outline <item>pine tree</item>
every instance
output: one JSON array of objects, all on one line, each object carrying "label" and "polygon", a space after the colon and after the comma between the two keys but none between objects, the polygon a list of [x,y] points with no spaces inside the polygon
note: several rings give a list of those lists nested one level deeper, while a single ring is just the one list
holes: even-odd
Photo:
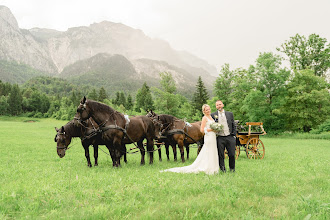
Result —
[{"label": "pine tree", "polygon": [[126,98],[124,93],[122,92],[120,92],[119,100],[119,104],[125,106],[126,106]]},{"label": "pine tree", "polygon": [[104,102],[104,100],[108,98],[105,90],[104,87],[101,87],[99,92],[99,96],[98,99],[100,102]]},{"label": "pine tree", "polygon": [[202,80],[201,76],[199,76],[196,87],[196,90],[193,96],[193,106],[196,112],[201,114],[199,115],[201,116],[202,114],[202,108],[203,104],[206,104],[208,99],[209,99],[209,96],[205,86]]},{"label": "pine tree", "polygon": [[23,98],[19,88],[17,84],[15,86],[14,84],[9,95],[8,100],[9,108],[9,113],[12,115],[17,115],[21,113],[22,111],[22,104]]},{"label": "pine tree", "polygon": [[89,91],[88,98],[88,99],[96,101],[98,100],[98,96],[96,91],[94,88],[90,93]]},{"label": "pine tree", "polygon": [[120,92],[117,91],[116,94],[116,98],[113,100],[112,101],[113,104],[119,106],[120,104]]},{"label": "pine tree", "polygon": [[152,98],[151,94],[150,89],[145,82],[142,87],[142,88],[138,90],[136,97],[136,106],[135,110],[138,112],[140,112],[140,109],[144,109],[145,110],[150,109],[154,109],[153,99]]},{"label": "pine tree", "polygon": [[131,97],[130,93],[127,98],[127,100],[125,108],[128,110],[132,110],[133,108],[134,103],[133,105],[132,95]]}]

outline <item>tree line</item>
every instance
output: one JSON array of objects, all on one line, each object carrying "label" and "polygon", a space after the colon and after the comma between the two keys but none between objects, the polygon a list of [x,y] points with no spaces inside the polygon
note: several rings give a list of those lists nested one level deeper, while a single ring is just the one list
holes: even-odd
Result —
[{"label": "tree line", "polygon": [[[231,69],[229,64],[223,65],[214,85],[212,98],[208,92],[200,76],[196,83],[196,87],[191,100],[176,92],[176,83],[169,72],[160,72],[160,88],[150,87],[145,82],[137,92],[135,96],[119,91],[110,97],[102,86],[100,89],[72,88],[61,96],[57,93],[44,92],[30,84],[21,87],[16,84],[5,83],[0,80],[0,115],[23,115],[31,117],[52,117],[57,119],[68,120],[72,119],[82,96],[87,94],[87,98],[102,102],[125,114],[132,115],[146,114],[146,110],[152,110],[158,113],[169,114],[188,121],[196,121],[202,118],[201,106],[207,102],[215,112],[215,101],[220,98],[225,105],[225,109],[234,113],[235,118],[242,122],[253,121],[263,121],[266,131],[276,133],[287,131],[320,132],[330,130],[330,86],[326,79],[329,75],[330,65],[330,45],[327,40],[315,34],[306,37],[298,34],[281,45],[277,50],[285,55],[290,64],[290,68],[283,67],[284,57],[270,52],[260,53],[254,64],[246,69],[241,68]],[[54,79],[54,84],[59,82]]]}]

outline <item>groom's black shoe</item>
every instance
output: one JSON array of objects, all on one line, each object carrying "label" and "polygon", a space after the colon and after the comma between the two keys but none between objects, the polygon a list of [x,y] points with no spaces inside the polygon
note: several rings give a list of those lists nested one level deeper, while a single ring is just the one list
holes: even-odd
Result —
[{"label": "groom's black shoe", "polygon": [[226,173],[226,170],[224,166],[221,166],[220,169],[223,173]]}]

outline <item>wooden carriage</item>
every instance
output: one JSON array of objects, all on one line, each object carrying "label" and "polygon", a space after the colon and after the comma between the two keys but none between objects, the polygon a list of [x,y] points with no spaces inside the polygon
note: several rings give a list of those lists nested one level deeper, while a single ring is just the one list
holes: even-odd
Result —
[{"label": "wooden carriage", "polygon": [[[247,122],[246,125],[248,128],[244,127],[246,126],[239,125],[239,121],[235,121],[237,124],[236,145],[236,160],[240,154],[241,150],[245,151],[248,158],[251,159],[263,159],[265,155],[265,148],[263,143],[260,139],[259,136],[263,135],[267,134],[266,133],[263,127],[263,123],[261,122]],[[225,152],[226,156],[227,158],[227,152]]]}]

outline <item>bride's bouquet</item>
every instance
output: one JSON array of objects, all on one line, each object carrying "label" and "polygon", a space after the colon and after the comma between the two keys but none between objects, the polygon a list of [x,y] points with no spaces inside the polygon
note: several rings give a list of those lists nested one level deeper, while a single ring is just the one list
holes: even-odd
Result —
[{"label": "bride's bouquet", "polygon": [[210,124],[210,128],[216,132],[217,133],[223,131],[223,125],[220,124],[216,122],[214,122]]}]

